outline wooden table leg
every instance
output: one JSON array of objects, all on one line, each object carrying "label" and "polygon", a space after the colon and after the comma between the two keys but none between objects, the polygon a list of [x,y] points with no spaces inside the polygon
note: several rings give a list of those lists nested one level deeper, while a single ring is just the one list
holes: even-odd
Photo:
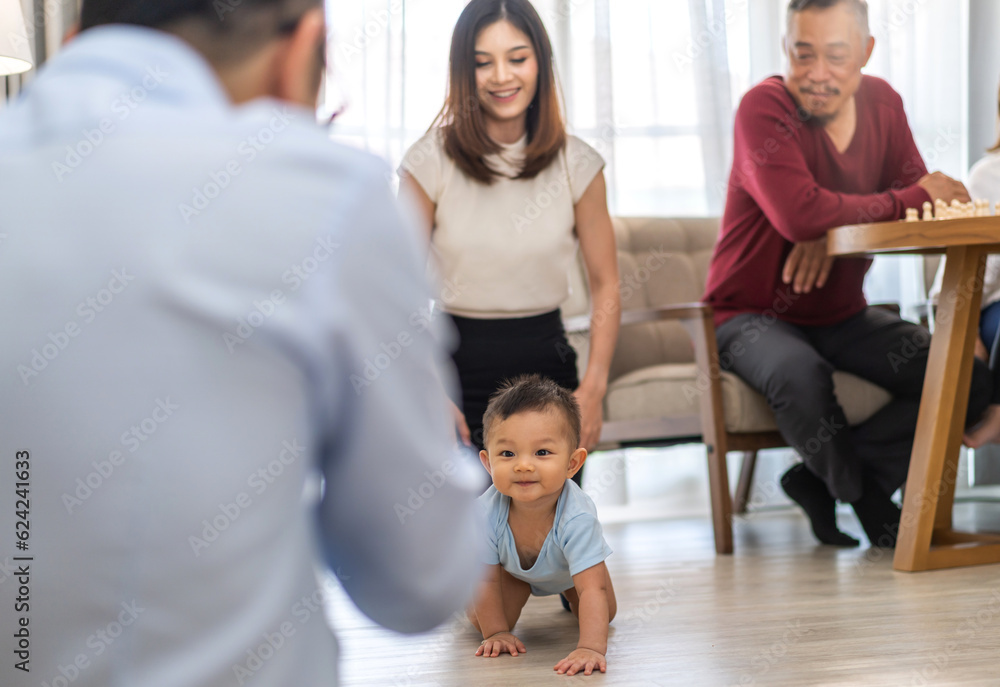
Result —
[{"label": "wooden table leg", "polygon": [[932,340],[905,494],[902,517],[894,562],[896,570],[914,571],[1000,561],[1000,540],[994,537],[960,534],[951,531],[951,517],[958,459],[965,423],[986,255],[980,247],[965,246],[948,248],[941,300],[937,311],[936,330]]},{"label": "wooden table leg", "polygon": [[[953,356],[959,359],[957,375],[952,367],[946,367],[945,380],[954,380],[957,397],[955,403],[940,482],[934,525],[935,531],[950,531],[953,523],[952,518],[959,460],[968,410],[968,397],[972,374],[975,346],[975,342],[978,337],[978,325],[981,306],[982,288],[986,255],[981,255],[978,262],[974,256],[970,256],[966,271],[962,271],[957,293],[968,307],[968,322],[965,326],[961,344],[956,344],[957,350],[950,350],[946,357],[946,363]],[[962,332],[964,327],[956,324],[955,334]]]}]

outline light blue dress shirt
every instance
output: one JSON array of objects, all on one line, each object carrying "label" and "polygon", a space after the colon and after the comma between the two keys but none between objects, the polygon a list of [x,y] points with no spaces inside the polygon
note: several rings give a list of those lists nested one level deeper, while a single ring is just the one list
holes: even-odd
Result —
[{"label": "light blue dress shirt", "polygon": [[[450,423],[436,366],[444,360],[440,318],[429,311],[418,232],[402,219],[379,160],[329,142],[309,111],[266,99],[234,108],[208,65],[186,44],[161,32],[109,26],[85,32],[44,68],[19,100],[0,113],[0,561],[0,685],[71,684],[75,687],[319,686],[337,684],[337,644],[320,608],[327,589],[314,572],[325,563],[364,613],[390,628],[410,632],[432,628],[468,602],[476,582],[478,464],[453,453]],[[30,537],[23,552],[15,548],[15,454],[27,450],[30,464]],[[30,611],[14,612],[19,587],[13,556],[30,557]],[[23,616],[30,627],[30,675],[15,667],[16,631]]]}]

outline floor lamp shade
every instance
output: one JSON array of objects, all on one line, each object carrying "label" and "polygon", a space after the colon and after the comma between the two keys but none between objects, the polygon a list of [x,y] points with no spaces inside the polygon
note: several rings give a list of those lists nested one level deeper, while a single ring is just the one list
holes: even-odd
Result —
[{"label": "floor lamp shade", "polygon": [[0,0],[0,76],[21,73],[31,69],[33,65],[31,48],[22,11],[20,0]]}]

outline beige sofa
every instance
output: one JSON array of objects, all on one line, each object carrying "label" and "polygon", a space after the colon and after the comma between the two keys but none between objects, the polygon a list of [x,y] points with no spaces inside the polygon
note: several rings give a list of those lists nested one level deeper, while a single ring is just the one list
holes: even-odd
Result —
[{"label": "beige sofa", "polygon": [[[752,479],[758,449],[785,446],[766,401],[732,373],[720,372],[711,309],[699,302],[704,291],[710,259],[719,228],[719,219],[615,218],[621,284],[623,324],[611,370],[600,448],[630,445],[700,442],[706,443],[716,548],[719,553],[731,553],[733,505],[725,457],[731,450],[745,453],[735,510],[744,510]],[[839,371],[835,375],[836,393],[853,426],[869,418],[890,400],[889,394],[873,384]],[[578,350],[582,373],[586,363],[590,305],[582,265],[574,275],[573,295],[562,307],[572,345]]]}]

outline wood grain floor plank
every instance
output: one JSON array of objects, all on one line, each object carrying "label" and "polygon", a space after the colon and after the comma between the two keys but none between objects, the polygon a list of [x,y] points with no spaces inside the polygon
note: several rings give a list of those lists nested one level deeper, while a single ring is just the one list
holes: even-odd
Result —
[{"label": "wood grain floor plank", "polygon": [[[619,601],[619,613],[610,630],[607,675],[569,678],[555,675],[551,667],[576,646],[577,624],[554,597],[531,599],[515,631],[528,647],[526,656],[484,659],[473,656],[481,638],[459,619],[429,634],[405,637],[386,632],[361,616],[341,593],[329,600],[328,610],[341,641],[343,685],[353,687],[492,687],[581,684],[639,687],[679,686],[835,687],[897,685],[1000,685],[1000,565],[909,574],[892,571],[892,552],[860,549],[840,550],[815,545],[804,518],[793,511],[751,515],[735,527],[736,554],[716,557],[709,520],[638,522],[607,526],[605,535],[615,552],[608,561]],[[1000,504],[958,504],[955,524],[1000,531]]]}]

